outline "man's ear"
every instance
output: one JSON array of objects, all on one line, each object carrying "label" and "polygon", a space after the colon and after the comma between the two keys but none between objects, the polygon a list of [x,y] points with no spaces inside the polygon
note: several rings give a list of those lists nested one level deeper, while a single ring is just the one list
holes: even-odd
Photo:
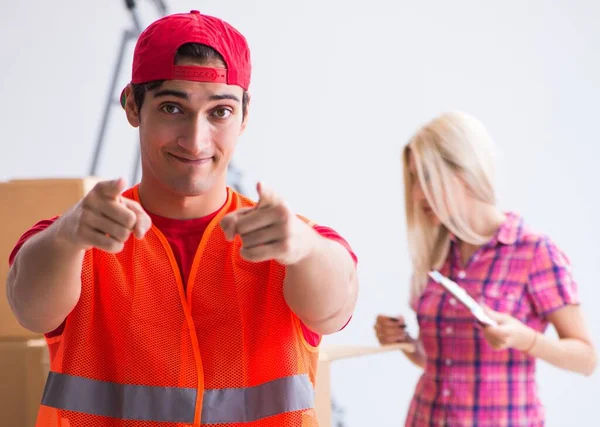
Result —
[{"label": "man's ear", "polygon": [[139,112],[135,103],[132,85],[128,84],[124,89],[121,95],[121,104],[125,110],[128,121],[133,127],[139,127],[140,121]]},{"label": "man's ear", "polygon": [[245,132],[248,120],[249,112],[251,102],[251,95],[248,91],[247,96],[247,102],[244,116],[239,135],[241,135]]}]

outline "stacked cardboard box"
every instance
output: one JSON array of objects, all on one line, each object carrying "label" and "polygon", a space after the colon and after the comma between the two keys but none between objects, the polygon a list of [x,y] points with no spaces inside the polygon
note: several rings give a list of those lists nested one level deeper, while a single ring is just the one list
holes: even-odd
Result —
[{"label": "stacked cardboard box", "polygon": [[47,346],[42,336],[31,332],[21,327],[10,310],[6,297],[6,279],[8,271],[8,259],[10,252],[21,235],[39,220],[50,218],[63,213],[81,199],[98,180],[91,178],[77,179],[19,180],[0,182],[0,379],[0,411],[3,426],[18,427],[33,427],[49,366]]},{"label": "stacked cardboard box", "polygon": [[48,350],[44,339],[30,339],[28,340],[14,340],[0,341],[0,391],[0,413],[3,419],[2,425],[20,427],[34,427],[37,413],[49,367]]}]

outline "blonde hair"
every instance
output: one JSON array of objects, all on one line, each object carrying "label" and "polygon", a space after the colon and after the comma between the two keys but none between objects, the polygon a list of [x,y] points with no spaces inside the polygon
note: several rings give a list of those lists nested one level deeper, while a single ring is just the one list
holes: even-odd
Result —
[{"label": "blonde hair", "polygon": [[[427,282],[427,273],[433,269],[439,269],[447,258],[450,245],[450,232],[464,242],[476,245],[484,244],[492,236],[481,236],[472,229],[465,218],[464,211],[464,201],[458,199],[459,195],[455,190],[461,183],[466,186],[471,196],[487,204],[496,204],[496,198],[493,184],[495,172],[494,161],[494,142],[481,122],[464,112],[452,111],[440,115],[418,130],[403,150],[403,160],[405,191],[405,205],[409,248],[413,266],[413,275],[411,287],[411,302],[420,296]],[[414,187],[409,168],[409,158],[412,154],[414,158],[418,180],[429,205],[440,221],[440,225],[434,225],[427,217],[421,206],[414,203],[412,194]]]}]

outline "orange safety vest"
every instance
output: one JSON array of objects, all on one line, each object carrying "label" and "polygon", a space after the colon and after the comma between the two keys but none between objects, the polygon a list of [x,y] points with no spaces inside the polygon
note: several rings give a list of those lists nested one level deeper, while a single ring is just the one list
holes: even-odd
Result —
[{"label": "orange safety vest", "polygon": [[[62,335],[48,339],[51,357],[51,366],[37,420],[37,427],[172,427],[218,425],[222,427],[253,427],[318,426],[314,409],[314,390],[318,351],[304,340],[299,319],[291,312],[283,297],[284,266],[273,261],[256,263],[243,260],[239,253],[241,242],[239,237],[228,243],[218,223],[224,215],[239,208],[255,206],[254,202],[228,188],[227,202],[208,226],[197,250],[185,291],[178,266],[168,242],[154,226],[141,241],[130,237],[121,253],[113,254],[94,249],[87,251],[83,262],[81,295],[78,303],[68,317]],[[137,186],[126,191],[123,196],[139,201]]]}]

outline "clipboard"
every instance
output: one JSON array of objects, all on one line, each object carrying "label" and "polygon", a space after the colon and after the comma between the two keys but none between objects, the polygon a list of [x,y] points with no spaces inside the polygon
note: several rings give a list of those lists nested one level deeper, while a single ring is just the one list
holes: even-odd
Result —
[{"label": "clipboard", "polygon": [[439,273],[436,269],[428,273],[429,276],[446,290],[462,304],[475,318],[479,322],[484,325],[493,326],[497,326],[497,322],[492,319],[485,311],[481,305],[466,292],[467,291],[455,282]]}]

